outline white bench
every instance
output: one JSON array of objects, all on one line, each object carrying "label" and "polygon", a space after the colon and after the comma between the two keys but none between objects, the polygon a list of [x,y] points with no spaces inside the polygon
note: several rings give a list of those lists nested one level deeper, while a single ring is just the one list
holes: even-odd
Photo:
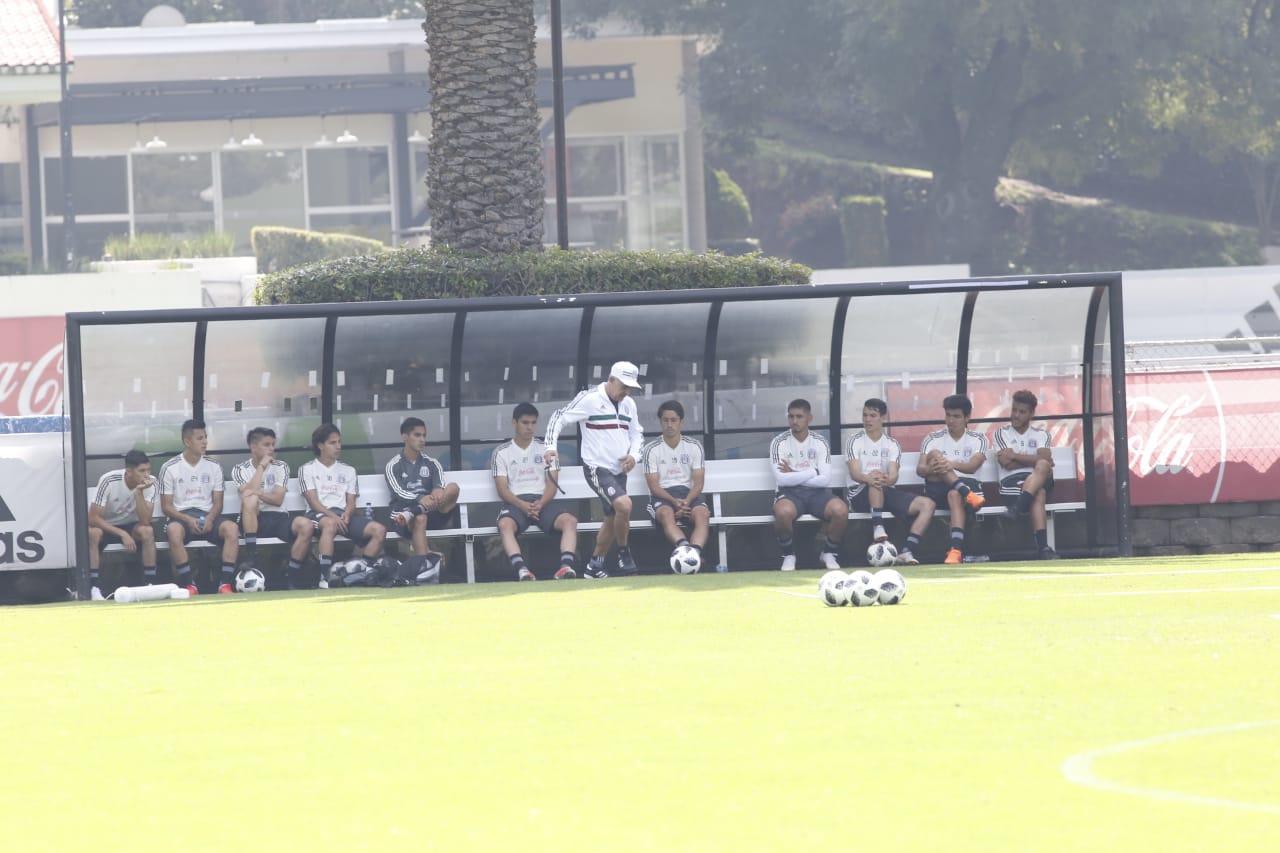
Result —
[{"label": "white bench", "polygon": [[[773,494],[776,484],[768,458],[750,459],[706,461],[705,493],[712,508],[711,524],[718,536],[720,560],[727,564],[728,529],[735,526],[774,523],[772,514],[727,513],[723,498],[732,494]],[[467,582],[476,581],[475,539],[498,535],[496,524],[478,524],[471,520],[476,508],[502,503],[489,469],[445,472],[445,480],[460,485],[458,527],[428,531],[430,540],[461,538],[465,541]],[[385,477],[380,474],[359,475],[358,511],[369,505],[383,519],[391,498]],[[597,499],[578,465],[562,468],[558,473],[561,500]],[[645,478],[637,467],[628,477],[628,491],[635,501],[630,528],[640,530],[654,528],[643,508],[649,498]],[[1065,482],[1075,480],[1078,472],[1074,448],[1054,447],[1055,479]],[[920,486],[924,482],[915,471],[920,454],[910,451],[901,457],[898,486]],[[1060,501],[1047,504],[1049,545],[1055,546],[1054,514],[1085,509],[1083,501]],[[284,508],[294,514],[307,510],[296,478],[289,480]],[[240,511],[239,491],[234,481],[225,483],[223,515],[236,516]],[[843,490],[847,482],[847,466],[843,456],[835,456],[832,463],[830,488]],[[998,483],[999,469],[993,453],[974,477],[984,483]],[[992,500],[978,512],[982,516],[1007,513],[1004,503]],[[598,532],[601,521],[579,521],[579,532]],[[848,513],[851,520],[870,520],[870,513]],[[260,545],[284,544],[276,538],[259,538]],[[212,547],[206,541],[189,542],[189,548]],[[157,537],[157,548],[169,547],[163,535]],[[153,518],[164,520],[157,501]],[[104,551],[122,551],[121,545],[110,545]],[[400,538],[389,525],[388,539]],[[934,515],[946,516],[948,509],[940,507]],[[96,489],[90,488],[88,496],[91,502]]]}]

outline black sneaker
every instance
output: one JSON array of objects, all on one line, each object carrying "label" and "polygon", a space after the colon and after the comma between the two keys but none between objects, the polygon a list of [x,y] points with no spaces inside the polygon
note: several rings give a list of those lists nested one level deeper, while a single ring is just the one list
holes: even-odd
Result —
[{"label": "black sneaker", "polygon": [[1059,558],[1057,553],[1052,547],[1046,547],[1040,550],[1040,559],[1045,560],[1055,560]]},{"label": "black sneaker", "polygon": [[618,559],[619,574],[623,576],[633,576],[638,574],[638,568],[636,564],[629,548],[619,548]]},{"label": "black sneaker", "polygon": [[604,579],[610,577],[604,567],[604,562],[603,558],[598,560],[594,558],[585,565],[582,574],[584,578],[593,579]]}]

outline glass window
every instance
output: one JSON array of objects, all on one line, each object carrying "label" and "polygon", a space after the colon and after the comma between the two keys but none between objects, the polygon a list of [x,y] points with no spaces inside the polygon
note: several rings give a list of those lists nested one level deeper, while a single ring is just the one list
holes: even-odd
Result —
[{"label": "glass window", "polygon": [[[581,139],[566,141],[567,192],[570,197],[618,196],[623,194],[622,153],[622,139]],[[550,199],[555,197],[555,169],[554,146],[549,144],[544,150],[544,173],[546,177],[546,194]]]},{"label": "glass window", "polygon": [[430,441],[447,445],[450,436],[448,408],[449,404],[450,358],[454,320],[454,314],[342,317],[338,323],[335,347],[335,418],[341,418],[345,444],[401,445],[399,425],[410,414],[425,420]]},{"label": "glass window", "polygon": [[161,232],[177,234],[211,231],[214,226],[214,193],[212,179],[212,154],[203,153],[141,154],[133,156],[133,202],[136,230],[140,232]]},{"label": "glass window", "polygon": [[22,254],[25,250],[23,228],[21,224],[0,223],[0,253],[15,253]]},{"label": "glass window", "polygon": [[411,181],[412,185],[412,212],[408,226],[413,227],[420,227],[426,225],[430,219],[430,210],[428,192],[426,181],[428,170],[429,156],[428,143],[410,143],[410,153],[412,173]]},{"label": "glass window", "polygon": [[[95,260],[102,257],[107,239],[113,236],[128,238],[130,234],[130,228],[127,220],[111,222],[89,222],[77,220],[75,226],[76,257],[81,260]],[[50,223],[46,226],[47,240],[46,250],[50,265],[60,267],[65,252],[64,229],[62,225]]]},{"label": "glass window", "polygon": [[[511,412],[518,402],[532,402],[539,411],[539,434],[544,429],[551,414],[591,383],[590,379],[575,375],[576,345],[572,343],[579,339],[582,314],[580,308],[511,312],[477,312],[468,314],[463,342],[462,383],[462,435],[469,441],[495,442],[511,437]],[[466,455],[464,462],[481,461],[487,465],[488,451]]]},{"label": "glass window", "polygon": [[[129,210],[128,167],[126,155],[91,157],[73,157],[71,173],[74,209],[77,216],[104,214],[127,214]],[[60,158],[51,157],[44,160],[45,211],[47,216],[61,216],[63,212],[63,189]]]},{"label": "glass window", "polygon": [[645,139],[643,146],[646,153],[648,185],[644,189],[649,195],[682,196],[682,173],[678,138],[674,136],[669,137],[650,137]]},{"label": "glass window", "polygon": [[374,239],[389,245],[392,237],[391,212],[342,213],[324,214],[312,213],[310,220],[311,229],[317,231],[347,234]]},{"label": "glass window", "polygon": [[204,390],[204,413],[211,432],[210,451],[239,451],[245,448],[245,435],[251,427],[264,426],[275,430],[279,448],[308,448],[311,432],[320,422],[321,373],[323,362],[324,319],[317,318],[304,319],[215,322],[207,326]]},{"label": "glass window", "polygon": [[0,220],[7,219],[21,219],[23,215],[21,183],[21,169],[19,163],[0,163]]},{"label": "glass window", "polygon": [[[814,414],[812,429],[828,424],[829,370],[832,319],[837,302],[836,298],[727,303],[722,310],[717,336],[714,429],[785,429],[787,405],[792,399],[803,398],[809,400]],[[724,439],[717,438],[717,455]]]},{"label": "glass window", "polygon": [[389,154],[385,147],[315,149],[307,151],[307,182],[309,205],[313,207],[342,207],[390,204]]},{"label": "glass window", "polygon": [[[590,202],[576,202],[570,201],[568,205],[569,215],[569,243],[572,248],[605,249],[621,249],[626,247],[626,216],[625,203],[620,201]],[[552,202],[547,205],[544,215],[545,242],[549,245],[558,244],[558,235],[555,206]]]},{"label": "glass window", "polygon": [[304,189],[302,181],[302,152],[297,150],[256,150],[252,151],[225,151],[220,153],[223,202],[223,230],[235,235],[237,251],[251,252],[250,231],[256,225],[273,225],[300,228],[306,228]]},{"label": "glass window", "polygon": [[182,421],[192,416],[192,375],[195,323],[112,326],[87,326],[82,328],[82,357],[86,452],[91,455],[105,455],[117,458],[133,447],[152,453],[174,454],[181,449],[180,430]]},{"label": "glass window", "polygon": [[[654,306],[622,306],[597,309],[592,320],[589,369],[591,382],[604,381],[609,368],[616,360],[636,360],[641,371],[642,390],[635,394],[640,419],[647,436],[659,435],[657,408],[663,401],[674,399],[680,402],[685,411],[683,430],[696,436],[704,431],[703,393],[705,345],[710,308],[708,304]],[[644,353],[652,354],[647,362],[642,363]]]}]

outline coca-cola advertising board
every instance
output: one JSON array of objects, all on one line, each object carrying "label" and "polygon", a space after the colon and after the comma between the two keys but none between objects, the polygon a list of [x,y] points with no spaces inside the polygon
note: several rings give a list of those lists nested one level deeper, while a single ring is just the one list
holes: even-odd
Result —
[{"label": "coca-cola advertising board", "polygon": [[[0,318],[0,419],[59,418],[62,413],[63,385],[63,347],[65,319],[60,317]],[[46,431],[38,428],[30,430],[10,429],[5,431]],[[60,421],[55,429],[61,430]]]}]

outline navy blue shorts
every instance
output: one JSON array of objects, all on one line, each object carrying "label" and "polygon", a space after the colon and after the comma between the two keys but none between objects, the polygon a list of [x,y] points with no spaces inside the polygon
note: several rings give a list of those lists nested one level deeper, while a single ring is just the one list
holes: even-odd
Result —
[{"label": "navy blue shorts", "polygon": [[[214,521],[213,529],[208,534],[195,534],[185,525],[181,525],[183,533],[183,542],[206,541],[215,546],[222,544],[222,538],[219,531],[220,519]],[[178,509],[178,512],[194,519],[202,524],[208,514],[202,510],[188,509]]]},{"label": "navy blue shorts", "polygon": [[[1023,483],[1032,472],[1020,472],[1000,480],[1000,494],[1006,506],[1011,509],[1017,504],[1021,494]],[[1051,497],[1055,483],[1051,475],[1046,481],[1042,489],[1047,499]]]},{"label": "navy blue shorts", "polygon": [[[505,503],[498,514],[498,518],[509,518],[516,524],[517,534],[522,533],[531,525],[535,525],[546,534],[551,535],[556,534],[555,524],[559,516],[570,511],[563,504],[557,501],[552,501],[543,507],[536,520],[530,518],[520,509],[513,505]],[[520,499],[531,502],[541,497],[540,495],[519,495]]]},{"label": "navy blue shorts", "polygon": [[391,517],[397,532],[403,537],[408,538],[412,533],[410,525],[403,522],[401,518],[401,513],[408,513],[413,516],[425,515],[428,519],[427,524],[428,530],[439,530],[453,526],[452,513],[443,513],[434,510],[428,511],[419,503],[415,502],[411,505],[392,510]]},{"label": "navy blue shorts", "polygon": [[[951,486],[945,483],[932,481],[926,481],[925,486],[925,495],[935,501],[939,509],[948,507],[947,498],[947,492],[951,490]],[[973,491],[982,494],[981,484],[978,480],[968,477],[960,477],[958,481],[965,484]]]},{"label": "navy blue shorts", "polygon": [[[910,513],[910,506],[915,496],[890,486],[882,487],[884,495],[883,509],[893,514],[895,518],[906,519]],[[871,508],[869,499],[871,490],[869,486],[858,493],[849,497],[848,502],[851,511],[861,513],[871,513]]]},{"label": "navy blue shorts", "polygon": [[[658,508],[665,506],[674,509],[673,505],[669,502],[655,497],[651,497],[648,507],[649,516],[656,521]],[[668,493],[679,499],[687,498],[691,488],[687,486],[672,486],[665,489]],[[701,506],[709,509],[709,505],[703,496],[700,495],[691,502],[691,509]],[[684,526],[692,525],[693,521],[691,514],[682,518],[677,516],[676,522]]]},{"label": "navy blue shorts", "polygon": [[790,501],[797,507],[797,515],[811,515],[819,519],[824,519],[827,505],[834,496],[833,492],[829,489],[818,487],[795,486],[779,489],[775,495],[775,505],[778,501],[786,499]]},{"label": "navy blue shorts", "polygon": [[[258,515],[258,528],[255,535],[259,538],[275,538],[285,541],[293,540],[292,525],[293,518],[289,513],[276,511],[266,512],[260,511]],[[242,531],[244,529],[243,516],[239,522]]]},{"label": "navy blue shorts", "polygon": [[[368,538],[364,533],[364,528],[374,520],[357,511],[351,518],[348,524],[348,530],[344,535],[349,539],[356,542],[363,542]],[[313,511],[308,511],[306,516],[313,521],[315,533],[319,532],[320,526],[319,519],[325,514]],[[345,511],[341,508],[329,507],[330,511],[340,515]]]}]

